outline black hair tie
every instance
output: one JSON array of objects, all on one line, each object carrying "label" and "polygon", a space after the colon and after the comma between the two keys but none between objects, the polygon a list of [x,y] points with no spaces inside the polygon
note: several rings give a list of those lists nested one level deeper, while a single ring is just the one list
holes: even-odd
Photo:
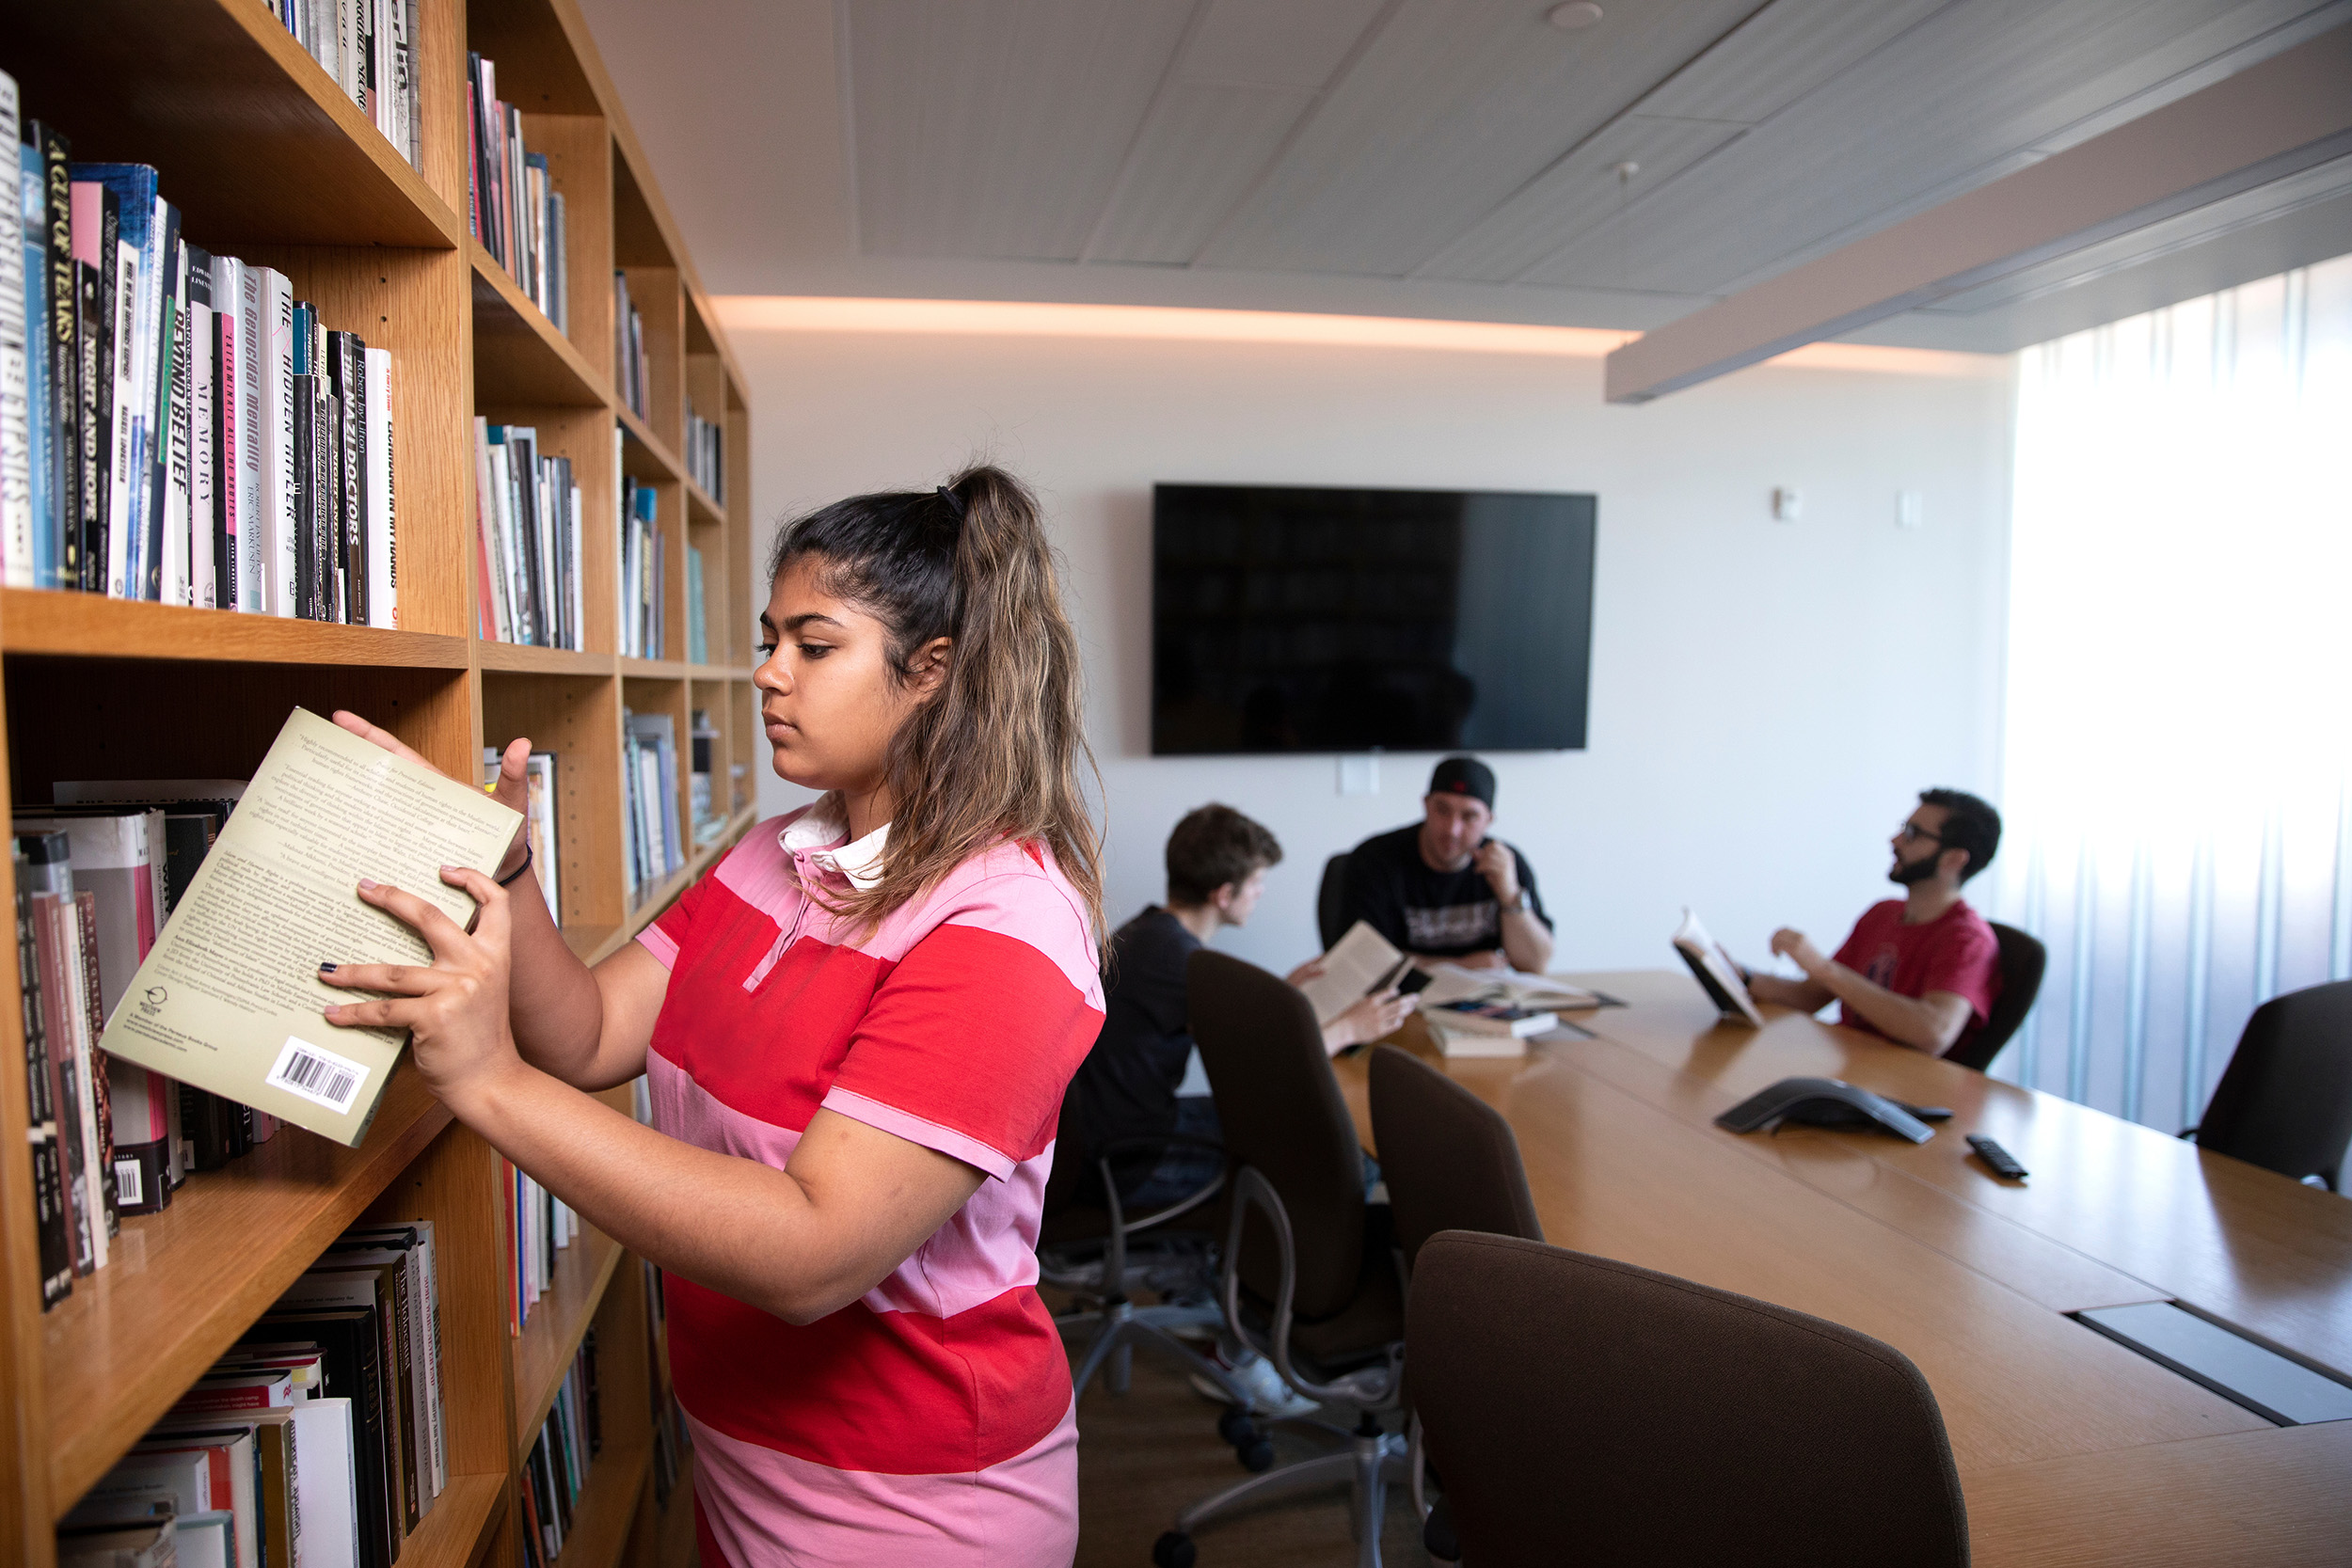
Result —
[{"label": "black hair tie", "polygon": [[946,505],[959,523],[965,518],[965,502],[946,485],[937,487],[936,493]]}]

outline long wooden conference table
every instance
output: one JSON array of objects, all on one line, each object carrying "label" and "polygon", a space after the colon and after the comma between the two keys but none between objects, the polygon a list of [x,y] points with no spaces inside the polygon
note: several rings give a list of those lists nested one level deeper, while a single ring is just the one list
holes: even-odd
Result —
[{"label": "long wooden conference table", "polygon": [[[1443,1061],[1416,1019],[1396,1037],[1504,1114],[1516,1132],[1547,1241],[1761,1298],[1850,1326],[1897,1346],[1920,1367],[1940,1402],[1965,1495],[1978,1564],[2352,1564],[2352,1420],[2281,1428],[2063,1315],[2083,1308],[2177,1299],[2336,1371],[2352,1373],[2352,1202],[2099,1112],[1779,1008],[1761,1030],[1723,1022],[1688,975],[1661,971],[1567,975],[1628,1005],[1567,1015],[1576,1026],[1540,1038],[1518,1059]],[[1954,1111],[1925,1146],[1874,1132],[1787,1128],[1775,1135],[1726,1133],[1711,1118],[1758,1089],[1788,1076],[1838,1077],[1893,1098]],[[1964,1133],[1994,1136],[2031,1172],[2023,1184],[1996,1180],[1971,1155]],[[1363,1056],[1334,1064],[1368,1148],[1372,1143]]]}]

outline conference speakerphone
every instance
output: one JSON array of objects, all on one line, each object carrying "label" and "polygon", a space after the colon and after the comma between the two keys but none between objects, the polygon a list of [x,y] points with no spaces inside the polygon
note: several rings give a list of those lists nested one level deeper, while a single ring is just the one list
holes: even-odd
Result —
[{"label": "conference speakerphone", "polygon": [[1779,1081],[1715,1118],[1716,1124],[1739,1134],[1773,1128],[1784,1122],[1830,1128],[1876,1127],[1922,1145],[1934,1135],[1928,1122],[1947,1119],[1953,1114],[1946,1107],[1909,1105],[1836,1079],[1794,1077]]}]

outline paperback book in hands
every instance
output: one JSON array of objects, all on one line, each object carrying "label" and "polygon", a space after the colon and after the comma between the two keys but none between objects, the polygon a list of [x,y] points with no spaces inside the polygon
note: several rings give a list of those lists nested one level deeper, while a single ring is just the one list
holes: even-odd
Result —
[{"label": "paperback book in hands", "polygon": [[351,1146],[359,1144],[405,1040],[401,1030],[331,1028],[321,1010],[362,994],[327,988],[316,976],[321,961],[429,965],[430,946],[410,927],[356,896],[362,877],[399,887],[438,906],[460,927],[471,925],[475,901],[439,878],[443,864],[494,872],[522,818],[486,795],[380,748],[306,710],[295,708],[107,1023],[103,1051]]}]

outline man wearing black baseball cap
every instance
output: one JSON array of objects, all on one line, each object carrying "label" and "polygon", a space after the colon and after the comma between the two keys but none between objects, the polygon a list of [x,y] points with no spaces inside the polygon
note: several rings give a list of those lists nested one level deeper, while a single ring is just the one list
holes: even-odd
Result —
[{"label": "man wearing black baseball cap", "polygon": [[1343,923],[1366,922],[1405,953],[1476,967],[1502,967],[1545,974],[1552,954],[1551,923],[1542,908],[1532,868],[1515,847],[1488,836],[1497,789],[1493,771],[1472,756],[1454,756],[1442,760],[1433,771],[1422,822],[1368,839],[1352,850],[1346,869]]}]

